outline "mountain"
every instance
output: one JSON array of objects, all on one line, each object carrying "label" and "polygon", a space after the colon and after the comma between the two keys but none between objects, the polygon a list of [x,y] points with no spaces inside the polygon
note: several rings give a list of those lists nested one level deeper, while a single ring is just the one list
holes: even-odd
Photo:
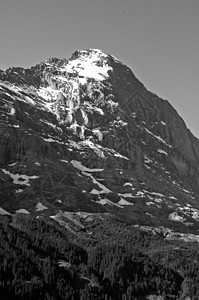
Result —
[{"label": "mountain", "polygon": [[161,231],[166,237],[178,234],[181,238],[197,239],[199,215],[199,140],[187,129],[186,124],[169,102],[148,91],[128,67],[113,56],[96,49],[74,51],[69,60],[63,59],[51,58],[29,69],[15,67],[0,71],[0,200],[1,214],[14,214],[18,212],[39,216],[43,215],[50,216],[61,223],[75,216],[77,222],[81,212],[114,216],[123,221],[157,232]]},{"label": "mountain", "polygon": [[1,299],[20,299],[85,300],[89,299],[104,300],[153,299],[159,300],[174,299],[183,300],[199,298],[199,255],[198,250],[199,232],[199,141],[187,128],[185,123],[169,102],[148,91],[127,66],[111,55],[96,49],[75,51],[68,60],[64,59],[51,58],[29,69],[15,68],[0,71],[0,251],[0,291]]}]

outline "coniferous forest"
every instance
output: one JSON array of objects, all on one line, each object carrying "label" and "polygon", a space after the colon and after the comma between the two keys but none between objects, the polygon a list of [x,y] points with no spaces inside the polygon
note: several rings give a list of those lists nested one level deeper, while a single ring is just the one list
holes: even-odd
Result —
[{"label": "coniferous forest", "polygon": [[12,299],[39,300],[59,300],[64,299],[85,300],[94,299],[113,300],[148,299],[146,295],[162,296],[154,299],[189,299],[199,299],[199,262],[198,243],[189,243],[178,240],[167,240],[162,235],[158,235],[151,232],[147,232],[113,218],[97,219],[87,223],[78,231],[70,231],[52,219],[42,216],[38,218],[28,215],[19,214],[14,216],[0,216],[0,300]]}]

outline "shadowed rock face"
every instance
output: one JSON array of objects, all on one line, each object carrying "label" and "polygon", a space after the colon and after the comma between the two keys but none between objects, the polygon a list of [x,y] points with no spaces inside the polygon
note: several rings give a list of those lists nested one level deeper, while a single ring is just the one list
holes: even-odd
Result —
[{"label": "shadowed rock face", "polygon": [[69,210],[107,211],[113,213],[126,220],[134,222],[172,227],[178,225],[187,230],[197,230],[199,214],[198,206],[199,184],[199,142],[187,128],[184,122],[169,102],[148,91],[127,66],[112,56],[95,49],[76,51],[69,60],[50,59],[29,69],[13,68],[0,72],[0,165],[1,195],[6,190],[7,200],[0,198],[0,206],[6,209],[23,208],[34,214],[38,201],[49,208],[42,213],[49,214]]}]

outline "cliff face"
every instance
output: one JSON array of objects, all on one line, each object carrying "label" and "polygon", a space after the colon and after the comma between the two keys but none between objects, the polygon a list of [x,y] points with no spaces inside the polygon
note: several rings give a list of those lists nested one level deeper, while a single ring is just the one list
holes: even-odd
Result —
[{"label": "cliff face", "polygon": [[[130,221],[158,225],[172,226],[179,224],[187,230],[198,229],[199,204],[197,199],[199,194],[199,142],[187,128],[184,122],[169,102],[148,91],[127,66],[123,64],[115,58],[98,50],[92,49],[83,51],[76,51],[69,60],[50,59],[30,69],[13,68],[0,72],[0,174],[1,186],[0,193],[7,195],[6,200],[0,199],[0,206],[12,212],[22,208],[33,214],[45,213],[49,215],[68,210],[101,212],[108,211]],[[39,202],[46,210],[36,208]]]}]

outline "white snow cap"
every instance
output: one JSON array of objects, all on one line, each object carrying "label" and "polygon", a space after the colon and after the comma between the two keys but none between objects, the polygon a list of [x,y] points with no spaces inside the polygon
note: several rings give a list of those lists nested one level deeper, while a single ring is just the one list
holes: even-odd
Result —
[{"label": "white snow cap", "polygon": [[89,49],[87,50],[79,50],[74,52],[68,62],[66,69],[67,72],[70,73],[78,74],[80,76],[89,78],[93,78],[100,81],[107,79],[109,77],[108,72],[109,71],[113,68],[109,66],[107,61],[108,55],[106,54],[102,51],[98,49]]}]

